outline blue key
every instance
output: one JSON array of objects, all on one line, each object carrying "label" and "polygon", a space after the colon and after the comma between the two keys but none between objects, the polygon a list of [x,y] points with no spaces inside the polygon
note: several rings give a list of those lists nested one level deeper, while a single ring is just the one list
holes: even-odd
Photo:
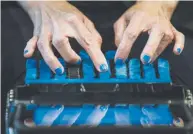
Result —
[{"label": "blue key", "polygon": [[105,55],[107,60],[111,60],[115,58],[114,57],[116,52],[114,51],[108,51],[108,53],[107,51]]},{"label": "blue key", "polygon": [[169,65],[168,61],[167,61],[163,59],[158,59],[158,70],[160,78],[161,79],[168,81],[171,81],[169,69]]},{"label": "blue key", "polygon": [[[139,59],[132,59],[128,62],[127,60],[124,62],[120,59],[116,61],[115,66],[113,70],[109,63],[112,59],[113,61],[116,52],[114,51],[107,51],[106,56],[107,62],[109,66],[109,70],[105,72],[99,72],[99,78],[96,78],[95,69],[92,61],[89,56],[85,51],[81,51],[80,56],[82,60],[82,67],[80,71],[83,75],[83,78],[75,79],[70,78],[66,78],[66,69],[65,71],[64,69],[64,74],[60,76],[56,75],[55,74],[54,79],[51,79],[51,74],[52,74],[50,69],[45,63],[43,60],[40,60],[40,79],[37,79],[37,74],[36,61],[31,59],[27,60],[26,67],[26,78],[25,80],[26,84],[34,84],[38,83],[41,84],[64,83],[149,83],[170,83],[171,81],[169,69],[169,64],[167,60],[162,59],[158,59],[158,66],[159,78],[156,78],[155,68],[154,68],[153,64],[141,65]],[[111,78],[111,68],[115,73],[116,78]],[[65,69],[65,64],[63,60],[59,59],[62,64],[64,68]],[[144,78],[141,77],[141,73],[144,69]],[[127,62],[130,64],[128,66],[124,63]],[[143,66],[143,70],[141,70],[140,66]],[[128,75],[127,68],[129,71],[129,77]]]},{"label": "blue key", "polygon": [[140,79],[141,77],[140,65],[140,61],[137,59],[131,59],[129,62],[129,66],[128,67],[129,71],[130,79]]},{"label": "blue key", "polygon": [[83,74],[84,79],[88,79],[93,78],[95,77],[94,66],[91,60],[83,60],[82,64]]},{"label": "blue key", "polygon": [[115,108],[113,107],[109,107],[105,115],[102,119],[100,123],[100,126],[107,125],[112,125],[116,124],[115,115],[114,117],[114,112]]},{"label": "blue key", "polygon": [[82,107],[81,113],[78,118],[75,122],[74,124],[77,125],[89,125],[87,122],[88,119],[90,114],[94,111],[95,107],[94,105],[90,104],[91,105],[87,104],[84,104]]},{"label": "blue key", "polygon": [[37,72],[36,63],[37,65],[36,60],[32,59],[28,59],[26,63],[26,77],[27,81],[28,79],[32,80],[37,78]]},{"label": "blue key", "polygon": [[131,104],[130,106],[129,104],[130,117],[130,121],[132,125],[141,125],[141,124],[140,120],[143,115],[143,113],[142,113],[140,105],[135,105]]},{"label": "blue key", "polygon": [[143,66],[144,72],[144,79],[149,80],[155,80],[156,78],[155,70],[153,66],[153,64],[146,64]]},{"label": "blue key", "polygon": [[116,78],[120,79],[124,79],[127,78],[127,68],[125,62],[121,64],[115,63],[115,70],[116,72],[115,71]]},{"label": "blue key", "polygon": [[52,126],[57,125],[61,125],[70,126],[74,125],[74,124],[79,117],[82,111],[82,108],[81,107],[73,106],[75,107],[71,106],[66,106],[61,113],[56,119],[53,123]]},{"label": "blue key", "polygon": [[116,110],[114,110],[115,116],[116,125],[131,125],[130,112],[129,106],[128,106],[125,104],[119,105],[117,104],[114,109]]},{"label": "blue key", "polygon": [[142,109],[143,114],[147,116],[150,121],[151,121],[152,125],[171,125],[173,121],[172,115],[170,114],[168,105],[163,104],[161,105],[156,106],[158,107],[153,107],[149,105],[150,106],[144,106]]},{"label": "blue key", "polygon": [[40,65],[39,63],[40,67],[40,71],[39,69],[40,73],[40,79],[50,79],[51,77],[51,71],[48,66],[45,62],[44,60],[40,60]]},{"label": "blue key", "polygon": [[62,112],[64,108],[63,106],[57,106],[53,107],[47,106],[40,106],[42,107],[38,107],[34,112],[34,121],[36,125],[45,126],[52,126],[53,122],[59,117]]}]

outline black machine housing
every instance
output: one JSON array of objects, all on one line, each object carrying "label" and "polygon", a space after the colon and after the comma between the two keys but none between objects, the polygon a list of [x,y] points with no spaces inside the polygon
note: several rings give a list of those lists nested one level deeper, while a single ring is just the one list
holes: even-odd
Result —
[{"label": "black machine housing", "polygon": [[[150,83],[143,84],[121,83],[114,83],[110,84],[104,83],[96,84],[92,83],[88,84],[87,83],[77,84],[37,84],[27,85],[23,82],[25,75],[24,73],[19,79],[14,89],[11,89],[7,96],[7,106],[5,119],[6,121],[6,129],[7,134],[49,134],[80,133],[85,133],[83,134],[91,133],[96,134],[100,133],[111,134],[118,134],[116,133],[127,134],[131,133],[140,134],[164,134],[193,134],[193,98],[191,90],[183,86],[177,85],[173,83],[169,83],[165,84],[158,83],[154,84]],[[26,110],[27,105],[47,105],[51,106],[54,105],[75,106],[85,104],[96,104],[94,105],[103,104],[111,104],[109,105],[122,104],[138,104],[142,105],[147,104],[169,104],[173,117],[181,117],[184,122],[184,127],[166,126],[152,126],[148,127],[138,126],[99,126],[95,127],[85,126],[74,126],[70,127],[64,126],[53,126],[47,127],[41,126],[29,127],[24,124],[24,120],[27,118],[32,118],[34,110]],[[73,71],[75,69],[69,69]]]},{"label": "black machine housing", "polygon": [[[156,133],[159,134],[167,133],[168,134],[193,134],[193,103],[191,90],[181,86],[169,84],[106,84],[72,84],[34,85],[27,85],[19,84],[13,89],[8,93],[6,116],[7,133],[12,134],[40,134],[44,133],[48,134],[79,133],[107,133],[111,134],[115,133],[119,133],[152,134]],[[50,105],[50,106],[59,104],[72,106],[76,105],[89,104],[107,104],[114,105],[118,103],[134,104],[138,104],[142,105],[147,104],[169,104],[171,110],[174,117],[181,117],[185,123],[184,127],[166,126],[153,126],[149,127],[135,126],[100,126],[96,127],[82,126],[74,126],[70,127],[64,126],[57,126],[45,127],[41,126],[33,127],[29,127],[24,124],[24,120],[27,118],[32,118],[33,114],[33,110],[26,110],[26,106],[30,104],[43,105]]]}]

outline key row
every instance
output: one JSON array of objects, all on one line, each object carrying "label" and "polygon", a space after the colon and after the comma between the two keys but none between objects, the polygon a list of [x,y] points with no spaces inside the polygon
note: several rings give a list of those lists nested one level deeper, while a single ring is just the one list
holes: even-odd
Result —
[{"label": "key row", "polygon": [[86,83],[84,82],[93,83],[114,83],[121,82],[125,83],[132,82],[141,82],[147,83],[150,82],[171,82],[169,68],[169,64],[167,60],[162,59],[158,59],[158,60],[157,64],[151,64],[143,65],[140,61],[139,59],[134,59],[136,58],[129,59],[124,63],[120,65],[121,64],[115,64],[113,60],[114,57],[113,52],[107,52],[106,55],[107,61],[109,66],[109,70],[106,72],[97,72],[90,58],[86,53],[82,52],[80,54],[82,60],[81,64],[77,65],[71,65],[66,63],[63,59],[59,58],[59,60],[64,67],[64,72],[61,76],[53,74],[52,72],[43,60],[40,60],[28,59],[26,63],[26,81],[30,83],[41,83],[41,82],[45,83],[50,81],[52,83],[74,83],[72,82],[79,83]]},{"label": "key row", "polygon": [[69,106],[65,106],[61,105],[49,107],[50,106],[40,106],[35,108],[34,113],[34,122],[38,125],[44,126],[61,125],[69,125],[67,126],[76,125],[89,125],[93,126],[97,125],[164,125],[172,125],[173,123],[173,118],[168,105],[164,104],[158,105],[146,105],[142,106],[138,105],[134,105],[118,104],[113,107],[109,105],[99,105],[85,104],[82,106],[75,106],[77,107]]}]

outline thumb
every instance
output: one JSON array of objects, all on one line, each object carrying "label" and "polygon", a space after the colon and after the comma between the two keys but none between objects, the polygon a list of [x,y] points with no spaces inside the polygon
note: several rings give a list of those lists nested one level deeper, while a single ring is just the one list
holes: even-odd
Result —
[{"label": "thumb", "polygon": [[28,58],[32,56],[34,52],[37,45],[38,37],[37,36],[33,36],[27,43],[27,44],[24,50],[24,57]]}]

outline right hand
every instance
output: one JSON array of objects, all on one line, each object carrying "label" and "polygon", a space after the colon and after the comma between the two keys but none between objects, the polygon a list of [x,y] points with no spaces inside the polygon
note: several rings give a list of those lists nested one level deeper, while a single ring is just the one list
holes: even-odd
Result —
[{"label": "right hand", "polygon": [[[24,56],[27,58],[32,56],[36,47],[37,46],[42,56],[47,64],[51,69],[55,73],[59,75],[63,74],[64,68],[58,60],[51,49],[52,43],[54,46],[66,62],[72,63],[76,63],[82,61],[78,54],[71,48],[68,38],[70,37],[75,38],[78,42],[87,52],[91,58],[96,68],[99,72],[103,72],[108,70],[108,65],[104,56],[101,50],[102,39],[100,35],[95,28],[94,24],[84,15],[76,8],[67,2],[62,1],[58,2],[53,2],[28,2],[27,9],[26,9],[34,25],[34,34],[32,38],[28,41],[26,46],[24,50]],[[23,6],[26,1],[21,4]]]}]

